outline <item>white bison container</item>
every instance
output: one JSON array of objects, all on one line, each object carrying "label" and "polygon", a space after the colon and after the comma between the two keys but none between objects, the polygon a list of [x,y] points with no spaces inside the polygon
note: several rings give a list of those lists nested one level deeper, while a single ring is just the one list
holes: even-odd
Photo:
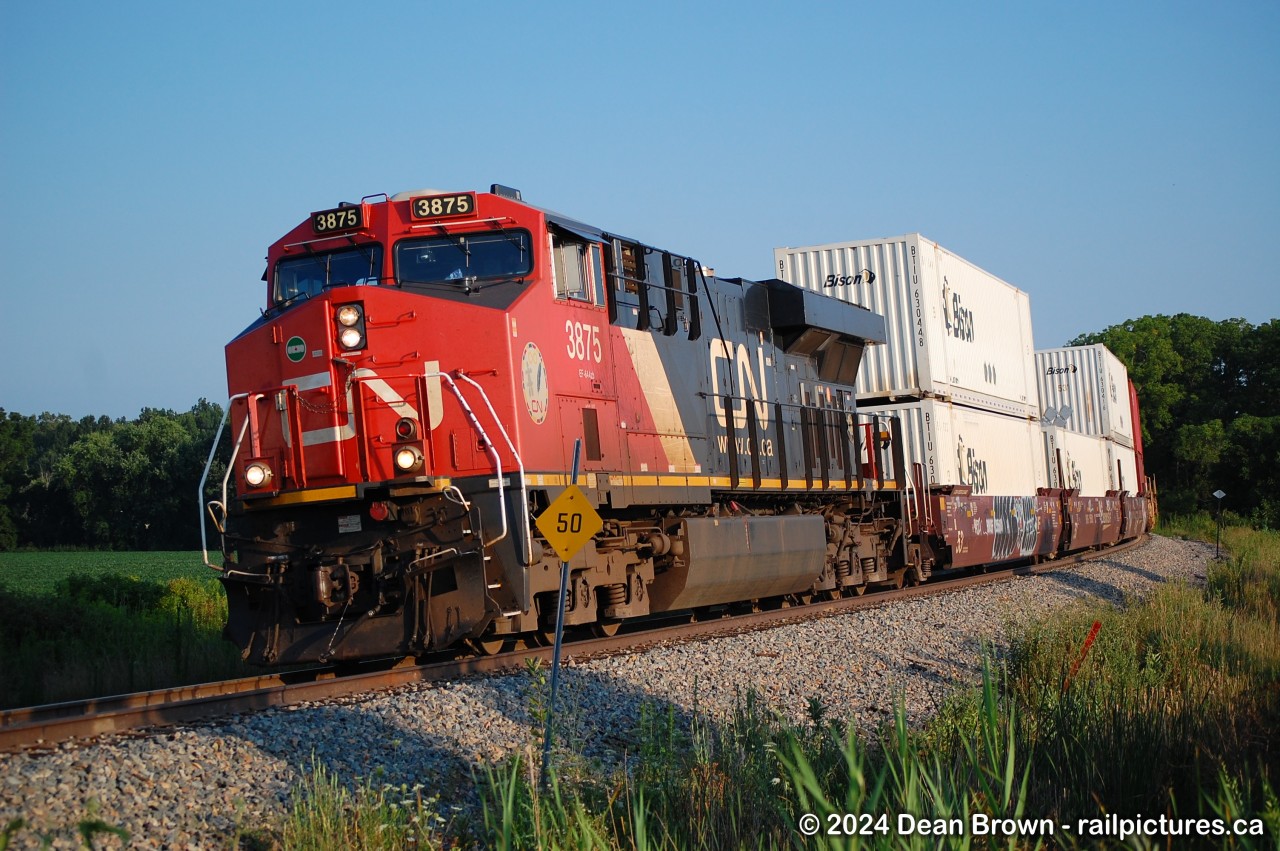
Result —
[{"label": "white bison container", "polygon": [[885,317],[888,344],[867,348],[857,383],[858,398],[869,405],[933,398],[1015,416],[1038,418],[1040,413],[1034,369],[1034,347],[1028,295],[917,233],[892,238],[775,249],[775,270],[781,279],[863,306]]}]

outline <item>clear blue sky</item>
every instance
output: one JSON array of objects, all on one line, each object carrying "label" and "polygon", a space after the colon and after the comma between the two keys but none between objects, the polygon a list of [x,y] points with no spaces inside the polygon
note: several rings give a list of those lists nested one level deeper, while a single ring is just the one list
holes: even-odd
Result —
[{"label": "clear blue sky", "polygon": [[9,411],[134,416],[145,406],[186,410],[200,397],[224,401],[223,344],[258,315],[265,246],[314,211],[368,194],[424,187],[485,190],[492,181],[520,187],[526,200],[700,259],[723,274],[768,277],[774,247],[920,232],[1030,293],[1039,348],[1146,313],[1189,313],[1261,323],[1280,314],[1276,272],[1280,205],[1280,3],[763,3],[125,2],[6,3],[0,19],[0,236],[9,367],[0,372],[0,405]]}]

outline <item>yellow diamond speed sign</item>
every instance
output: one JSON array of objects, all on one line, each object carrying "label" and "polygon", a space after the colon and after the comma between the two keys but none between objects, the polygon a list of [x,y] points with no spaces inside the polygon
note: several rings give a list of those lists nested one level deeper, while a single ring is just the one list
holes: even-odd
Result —
[{"label": "yellow diamond speed sign", "polygon": [[563,561],[569,561],[590,538],[602,529],[603,521],[580,489],[575,485],[570,485],[536,520],[536,525]]}]

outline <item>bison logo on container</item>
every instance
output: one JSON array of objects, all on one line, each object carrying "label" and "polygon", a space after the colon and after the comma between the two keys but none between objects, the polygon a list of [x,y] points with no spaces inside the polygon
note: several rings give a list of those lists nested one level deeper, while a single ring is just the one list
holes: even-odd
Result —
[{"label": "bison logo on container", "polygon": [[1066,463],[1066,468],[1064,480],[1066,487],[1081,490],[1083,489],[1083,473],[1073,459],[1068,459]]},{"label": "bison logo on container", "polygon": [[876,279],[875,273],[869,270],[865,269],[855,275],[847,275],[828,274],[825,279],[824,288],[831,288],[839,286],[856,286],[865,282],[869,285],[874,283]]},{"label": "bison logo on container", "polygon": [[946,277],[943,277],[944,284],[942,296],[945,326],[948,334],[966,342],[973,342],[975,338],[974,312],[962,306],[960,294],[952,291]]},{"label": "bison logo on container", "polygon": [[957,435],[957,474],[962,485],[969,485],[974,493],[986,493],[988,486],[988,470],[986,461],[978,457],[974,449],[966,447],[962,436]]}]

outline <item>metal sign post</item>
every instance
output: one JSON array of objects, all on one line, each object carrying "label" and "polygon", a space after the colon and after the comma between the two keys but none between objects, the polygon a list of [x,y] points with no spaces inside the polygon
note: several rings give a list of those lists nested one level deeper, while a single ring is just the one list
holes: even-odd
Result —
[{"label": "metal sign post", "polygon": [[[560,671],[564,620],[569,573],[569,554],[562,553],[560,582],[556,620],[549,704],[547,709],[540,778],[540,788],[545,792],[548,784],[549,768],[553,741],[554,721]],[[575,440],[571,472],[571,487],[576,490],[579,466],[581,439]],[[542,518],[553,516],[550,508],[539,520],[540,526]]]},{"label": "metal sign post", "polygon": [[1225,492],[1219,489],[1212,494],[1217,500],[1217,530],[1215,546],[1215,560],[1220,560],[1220,544],[1222,525],[1222,499],[1226,496]]}]

